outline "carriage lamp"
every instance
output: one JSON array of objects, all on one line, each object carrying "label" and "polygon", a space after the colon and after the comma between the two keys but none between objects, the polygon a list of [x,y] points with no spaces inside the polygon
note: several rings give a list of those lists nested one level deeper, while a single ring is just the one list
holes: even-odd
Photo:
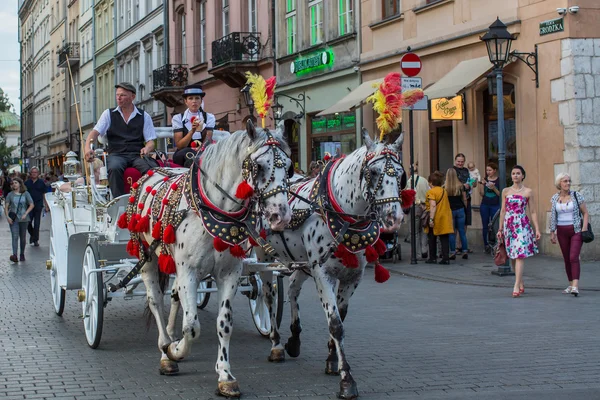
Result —
[{"label": "carriage lamp", "polygon": [[66,160],[63,164],[64,171],[64,175],[67,180],[73,184],[80,177],[79,170],[80,163],[75,152],[69,151],[66,155]]},{"label": "carriage lamp", "polygon": [[249,110],[249,114],[253,116],[254,110],[254,102],[250,93],[251,84],[246,84],[241,90],[242,95],[243,93],[245,103]]}]

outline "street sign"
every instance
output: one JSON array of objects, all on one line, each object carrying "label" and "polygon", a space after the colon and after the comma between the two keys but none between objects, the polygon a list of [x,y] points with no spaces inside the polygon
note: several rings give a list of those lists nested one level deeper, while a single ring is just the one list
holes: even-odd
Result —
[{"label": "street sign", "polygon": [[422,66],[420,57],[413,53],[406,53],[402,58],[400,63],[403,74],[409,77],[413,77],[419,74],[421,70]]},{"label": "street sign", "polygon": [[[403,77],[401,79],[402,92],[415,89],[422,89],[422,79],[419,77],[413,77],[409,78]],[[422,111],[428,109],[428,103],[427,96],[423,96],[425,97],[419,101],[412,106],[406,106],[402,109],[409,110],[418,110]]]}]

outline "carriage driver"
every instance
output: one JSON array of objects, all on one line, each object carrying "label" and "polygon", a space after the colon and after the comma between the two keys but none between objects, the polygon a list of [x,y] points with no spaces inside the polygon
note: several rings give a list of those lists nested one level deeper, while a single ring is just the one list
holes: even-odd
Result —
[{"label": "carriage driver", "polygon": [[108,153],[107,164],[109,185],[114,198],[125,194],[124,185],[124,172],[126,168],[132,166],[144,174],[151,168],[158,167],[158,163],[148,155],[155,149],[153,140],[157,138],[152,120],[148,113],[139,111],[133,103],[136,93],[136,88],[132,84],[124,82],[115,86],[117,107],[105,110],[92,131],[88,135],[85,146],[85,154],[86,160],[91,162],[95,157],[90,144],[100,136],[108,138]]},{"label": "carriage driver", "polygon": [[203,99],[206,93],[202,89],[200,85],[195,84],[186,86],[183,94],[184,102],[188,108],[183,113],[174,115],[172,119],[172,125],[174,133],[174,139],[177,150],[173,156],[173,161],[177,164],[187,167],[191,165],[193,159],[199,146],[195,149],[191,147],[192,142],[198,140],[204,144],[212,141],[213,132],[216,120],[214,115],[210,113],[206,113],[203,108],[204,104]]}]

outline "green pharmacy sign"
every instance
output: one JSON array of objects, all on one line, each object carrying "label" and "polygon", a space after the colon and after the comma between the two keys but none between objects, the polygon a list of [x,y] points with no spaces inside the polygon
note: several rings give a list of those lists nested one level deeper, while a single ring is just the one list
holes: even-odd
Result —
[{"label": "green pharmacy sign", "polygon": [[295,60],[290,64],[290,73],[298,75],[310,72],[332,66],[334,62],[334,57],[333,52],[329,50],[325,50],[316,54],[306,57]]},{"label": "green pharmacy sign", "polygon": [[539,24],[540,36],[564,31],[564,18],[551,19],[553,20],[544,21]]}]

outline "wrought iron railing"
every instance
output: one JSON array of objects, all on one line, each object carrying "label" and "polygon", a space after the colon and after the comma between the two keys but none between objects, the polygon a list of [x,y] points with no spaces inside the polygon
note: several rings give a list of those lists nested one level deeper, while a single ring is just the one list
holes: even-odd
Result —
[{"label": "wrought iron railing", "polygon": [[235,32],[230,34],[212,42],[212,64],[214,68],[229,62],[252,61],[258,60],[261,52],[260,33],[242,32]]},{"label": "wrought iron railing", "polygon": [[80,55],[80,47],[78,42],[74,42],[70,43],[67,43],[61,50],[59,54],[59,59],[58,66],[64,66],[68,58],[71,63],[76,62],[74,61],[79,61]]},{"label": "wrought iron railing", "polygon": [[153,71],[153,90],[155,91],[167,87],[182,87],[188,84],[188,66],[185,64],[166,64]]}]

